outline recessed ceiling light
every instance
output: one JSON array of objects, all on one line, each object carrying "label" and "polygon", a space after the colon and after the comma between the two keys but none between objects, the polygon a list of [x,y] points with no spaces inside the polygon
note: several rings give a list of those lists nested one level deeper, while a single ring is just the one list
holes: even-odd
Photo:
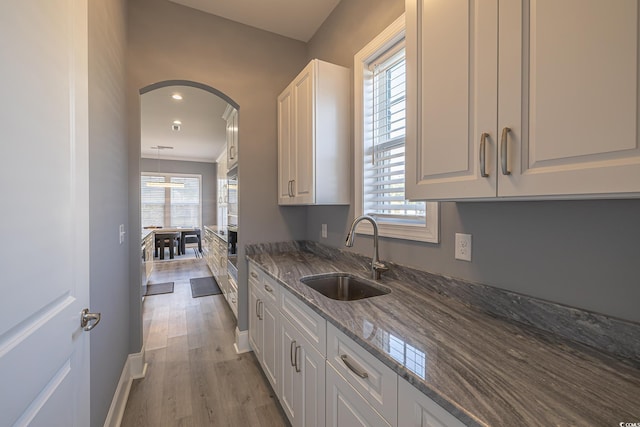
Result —
[{"label": "recessed ceiling light", "polygon": [[181,125],[182,124],[180,120],[175,120],[174,119],[173,124],[177,125]]},{"label": "recessed ceiling light", "polygon": [[178,94],[179,93],[175,93],[171,95],[174,100],[181,100],[183,99],[182,95]]}]

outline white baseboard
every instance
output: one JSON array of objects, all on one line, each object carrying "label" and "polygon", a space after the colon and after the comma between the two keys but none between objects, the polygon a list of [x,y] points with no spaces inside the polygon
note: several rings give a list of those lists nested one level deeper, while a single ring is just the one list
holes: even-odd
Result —
[{"label": "white baseboard", "polygon": [[139,353],[129,354],[126,361],[110,407],[103,427],[119,427],[123,417],[132,383],[134,379],[142,378],[146,375],[147,365],[145,362],[144,349]]},{"label": "white baseboard", "polygon": [[249,342],[249,330],[241,331],[236,327],[235,332],[236,341],[234,344],[234,348],[237,354],[244,353],[252,351]]}]

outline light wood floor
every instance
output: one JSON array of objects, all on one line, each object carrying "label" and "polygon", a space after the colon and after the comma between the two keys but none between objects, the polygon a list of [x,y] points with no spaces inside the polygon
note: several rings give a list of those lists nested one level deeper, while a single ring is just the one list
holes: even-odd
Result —
[{"label": "light wood floor", "polygon": [[222,295],[192,298],[189,278],[209,276],[210,272],[202,259],[156,263],[150,283],[174,281],[174,293],[146,297],[143,306],[144,332],[148,367],[146,377],[133,382],[122,423],[122,427],[165,426],[287,426],[288,422],[279,405],[277,399],[261,371],[253,353],[235,354],[233,347],[236,322]]}]

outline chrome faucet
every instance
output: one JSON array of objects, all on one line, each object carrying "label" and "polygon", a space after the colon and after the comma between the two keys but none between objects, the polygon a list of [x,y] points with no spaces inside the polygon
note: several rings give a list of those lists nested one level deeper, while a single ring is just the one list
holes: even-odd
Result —
[{"label": "chrome faucet", "polygon": [[374,253],[372,259],[371,269],[372,279],[376,280],[380,279],[381,274],[389,270],[389,268],[379,260],[378,245],[378,226],[376,220],[372,217],[368,215],[364,215],[356,218],[351,225],[350,230],[347,236],[345,244],[346,247],[352,247],[355,234],[355,229],[358,223],[364,220],[368,220],[372,224],[374,232]]}]

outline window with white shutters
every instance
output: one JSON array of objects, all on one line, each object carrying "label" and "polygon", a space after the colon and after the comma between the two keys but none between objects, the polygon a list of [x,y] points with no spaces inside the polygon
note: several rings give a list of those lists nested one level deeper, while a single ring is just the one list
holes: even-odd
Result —
[{"label": "window with white shutters", "polygon": [[364,158],[364,213],[373,216],[380,222],[410,223],[423,224],[426,216],[425,202],[411,202],[406,200],[404,188],[405,178],[406,75],[404,42],[400,42],[368,65],[371,76],[371,91],[365,106],[370,132]]},{"label": "window with white shutters", "polygon": [[[201,203],[201,175],[165,174],[141,174],[141,213],[142,227],[155,226],[166,227],[201,227],[202,208]],[[164,187],[151,186],[147,183],[167,183],[182,184],[182,187]]]},{"label": "window with white shutters", "polygon": [[[438,243],[438,203],[407,200],[405,196],[405,180],[406,104],[406,62],[404,36],[404,15],[356,54],[354,59],[355,95],[355,171],[356,215],[369,215],[377,219],[381,236]],[[371,233],[372,229],[364,223],[357,232]]]}]

